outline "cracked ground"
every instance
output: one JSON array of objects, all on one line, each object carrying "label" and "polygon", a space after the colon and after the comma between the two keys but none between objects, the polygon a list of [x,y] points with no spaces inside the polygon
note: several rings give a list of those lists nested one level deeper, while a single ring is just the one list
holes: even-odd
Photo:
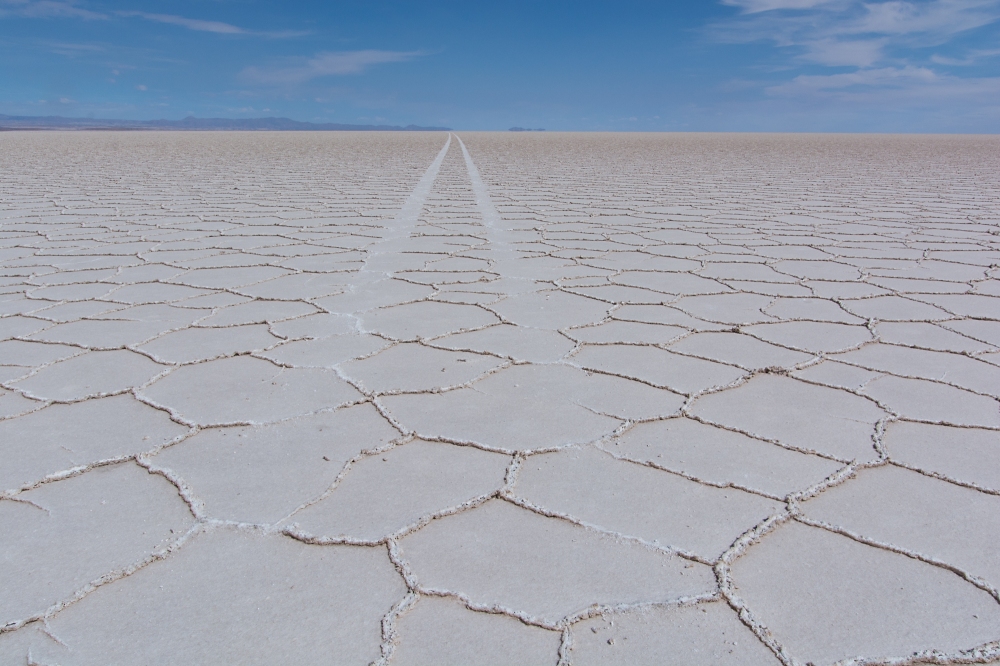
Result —
[{"label": "cracked ground", "polygon": [[1000,143],[996,137],[366,133],[10,133],[0,142],[0,664],[961,664],[1000,662]]}]

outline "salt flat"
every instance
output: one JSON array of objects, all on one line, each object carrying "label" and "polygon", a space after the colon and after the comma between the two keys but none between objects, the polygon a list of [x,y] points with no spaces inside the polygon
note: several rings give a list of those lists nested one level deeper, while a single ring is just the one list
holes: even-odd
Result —
[{"label": "salt flat", "polygon": [[851,664],[993,663],[1000,655],[1000,138],[931,136],[342,133],[0,133],[0,553],[0,664]]}]

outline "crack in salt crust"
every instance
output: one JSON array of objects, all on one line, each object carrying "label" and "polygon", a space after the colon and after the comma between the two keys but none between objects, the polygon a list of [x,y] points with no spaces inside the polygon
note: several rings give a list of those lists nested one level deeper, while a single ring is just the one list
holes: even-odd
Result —
[{"label": "crack in salt crust", "polygon": [[[351,658],[387,666],[431,654],[439,663],[504,652],[550,664],[695,662],[709,654],[713,663],[962,664],[1000,662],[1000,562],[996,553],[972,551],[974,539],[1000,535],[1000,524],[955,514],[953,525],[926,524],[904,505],[865,508],[913,521],[914,540],[900,544],[855,525],[855,517],[814,518],[810,500],[850,501],[861,476],[896,468],[931,498],[940,483],[1000,516],[1000,202],[996,140],[987,138],[417,134],[4,134],[0,223],[0,523],[5,534],[48,534],[66,550],[58,584],[17,538],[0,546],[17,573],[0,578],[0,662],[56,663],[183,659],[191,631],[203,649],[198,659],[310,662],[330,655],[323,630],[302,635],[299,607],[350,629]],[[242,543],[251,582],[237,615],[258,634],[242,654],[200,614],[209,600],[180,584],[204,574],[197,550],[230,539]],[[303,585],[268,583],[279,554],[342,561],[321,601]],[[114,610],[136,590],[164,590],[164,611],[192,618],[137,628]],[[176,499],[129,510],[107,474],[137,469],[152,499],[171,487]],[[457,604],[463,621],[438,629],[420,607],[436,597]],[[826,620],[856,612],[875,632],[844,638]],[[837,558],[851,558],[860,576],[879,582],[867,590],[832,577]],[[701,617],[678,646],[662,642],[660,629]],[[89,501],[95,508],[70,531],[61,520]],[[108,625],[120,626],[119,654],[105,654]],[[423,467],[414,450],[448,457],[445,467]],[[830,563],[796,579],[795,560]],[[695,532],[728,544],[722,553],[706,551]],[[917,610],[897,615],[886,596]],[[115,553],[143,553],[124,563]]]}]

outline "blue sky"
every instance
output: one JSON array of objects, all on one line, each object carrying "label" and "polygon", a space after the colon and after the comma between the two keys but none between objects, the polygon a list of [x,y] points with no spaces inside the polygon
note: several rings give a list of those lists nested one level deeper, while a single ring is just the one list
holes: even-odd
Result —
[{"label": "blue sky", "polygon": [[742,0],[433,2],[289,2],[218,0],[179,2],[101,2],[97,0],[0,0],[0,113],[134,119],[283,116],[305,121],[438,125],[464,129],[506,129],[515,125],[553,130],[1000,132],[1000,0]]}]

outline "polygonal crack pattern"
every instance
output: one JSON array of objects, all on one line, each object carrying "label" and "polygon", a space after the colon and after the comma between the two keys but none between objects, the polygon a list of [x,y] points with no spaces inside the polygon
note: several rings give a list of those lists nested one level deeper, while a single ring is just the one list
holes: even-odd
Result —
[{"label": "polygonal crack pattern", "polygon": [[993,138],[649,135],[315,134],[119,134],[0,134],[0,664],[261,663],[490,664],[987,664],[1000,658],[1000,310],[1000,142]]}]

